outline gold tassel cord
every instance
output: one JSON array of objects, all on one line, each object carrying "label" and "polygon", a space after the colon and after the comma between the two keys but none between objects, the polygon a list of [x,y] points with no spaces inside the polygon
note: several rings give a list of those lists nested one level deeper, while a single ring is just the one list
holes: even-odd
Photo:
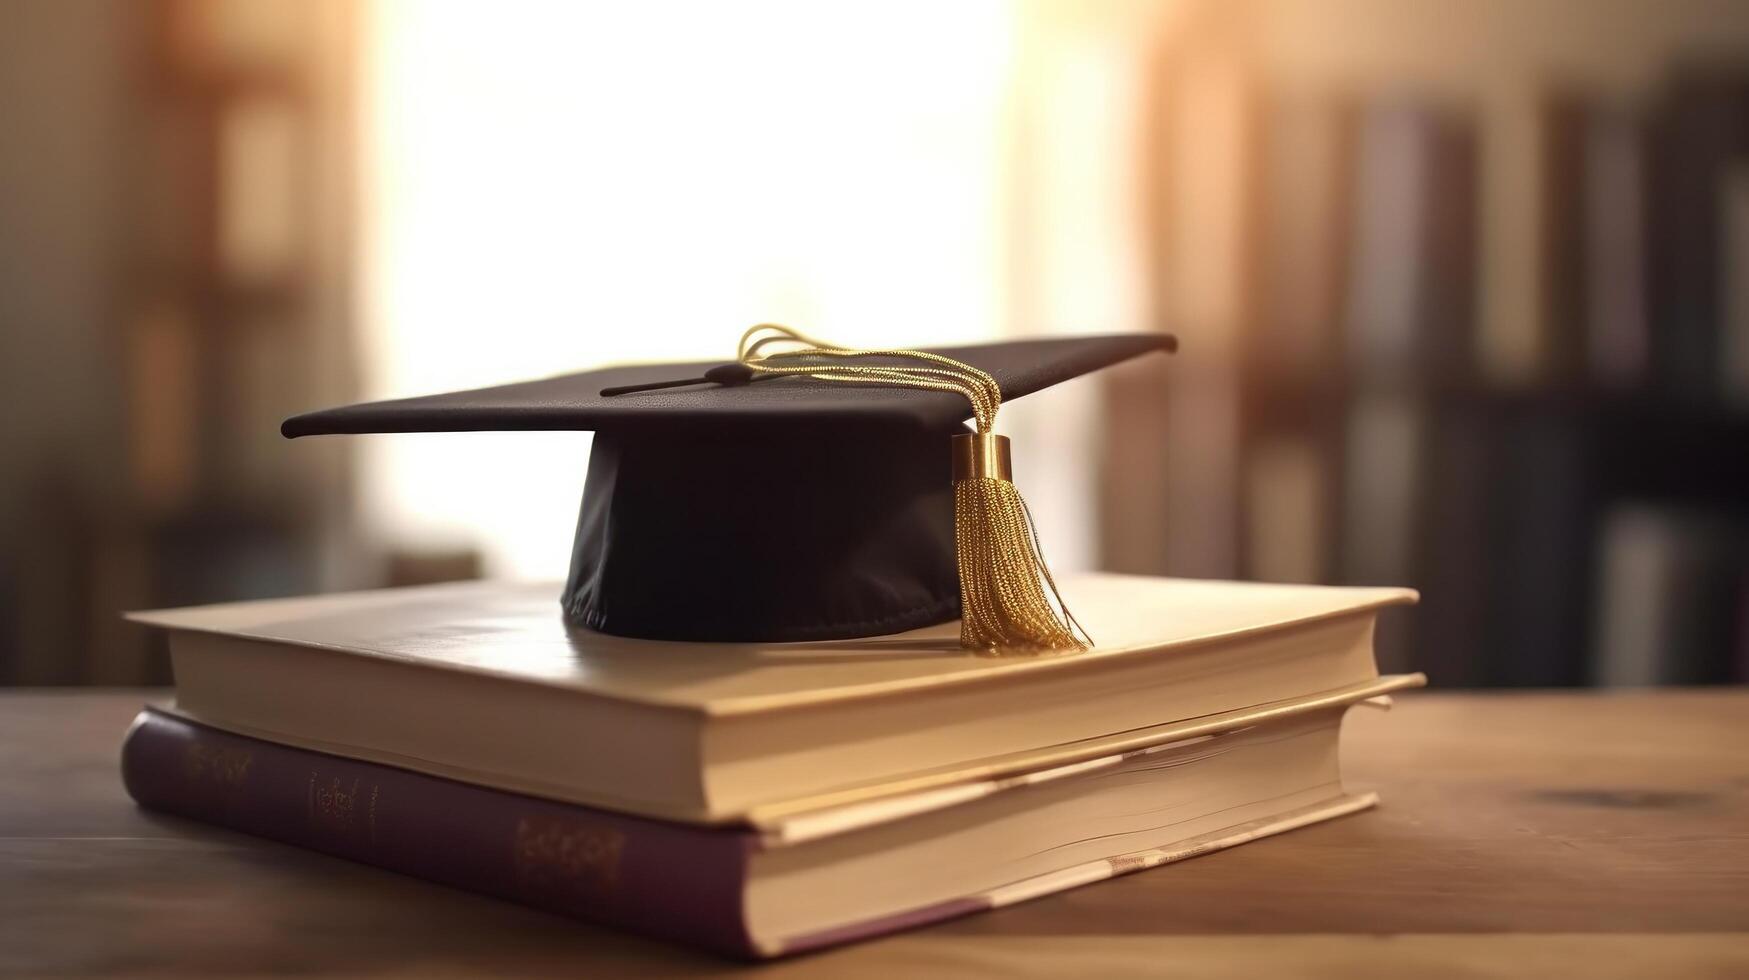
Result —
[{"label": "gold tassel cord", "polygon": [[[736,359],[757,374],[805,376],[821,380],[952,392],[966,398],[971,406],[975,431],[954,437],[955,544],[962,602],[961,646],[986,651],[1083,649],[1092,642],[1067,609],[1046,566],[1028,508],[1011,479],[1008,440],[992,432],[1002,393],[993,377],[971,365],[931,352],[902,349],[857,349],[821,342],[781,325],[760,324],[742,334]],[[868,358],[907,359],[925,363],[900,366],[853,363]]]}]

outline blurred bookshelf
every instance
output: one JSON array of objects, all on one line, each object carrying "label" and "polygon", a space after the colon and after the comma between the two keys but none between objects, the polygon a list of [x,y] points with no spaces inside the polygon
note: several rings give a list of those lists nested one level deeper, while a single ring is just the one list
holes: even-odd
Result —
[{"label": "blurred bookshelf", "polygon": [[[58,216],[99,243],[85,266],[63,270],[78,287],[102,292],[91,346],[73,350],[49,322],[24,321],[18,335],[48,359],[76,356],[102,376],[80,392],[93,412],[84,439],[63,439],[54,456],[8,475],[24,489],[22,502],[1,513],[14,571],[0,570],[0,681],[18,684],[134,684],[167,682],[169,661],[145,632],[119,621],[120,610],[312,591],[348,560],[348,461],[338,445],[272,452],[279,419],[307,405],[342,399],[353,390],[351,318],[352,5],[331,0],[153,0],[129,5],[25,5],[10,46],[46,46],[79,70],[101,76],[106,108],[77,118],[102,136],[109,153],[69,155],[35,178],[36,194],[86,195],[96,201],[86,212]],[[22,228],[11,247],[29,249],[31,231]],[[45,129],[60,124],[47,117],[27,124]]]},{"label": "blurred bookshelf", "polygon": [[[1469,4],[1455,29],[1427,5],[1344,2],[1332,8],[1286,3],[1196,5],[1159,55],[1150,111],[1160,117],[1147,169],[1159,180],[1149,204],[1160,325],[1181,335],[1185,354],[1172,374],[1120,379],[1110,390],[1112,417],[1181,416],[1156,428],[1169,460],[1163,473],[1134,472],[1115,454],[1108,461],[1107,561],[1123,571],[1414,586],[1424,595],[1416,610],[1380,624],[1381,655],[1392,669],[1424,669],[1442,686],[1489,687],[1749,682],[1749,122],[1749,13],[1644,3],[1574,4]],[[1118,492],[1200,515],[1196,500],[1223,496],[1238,503],[1229,526],[1186,533],[1169,519],[1126,516]],[[1573,55],[1575,26],[1594,16],[1612,24],[1611,42]],[[1227,419],[1220,440],[1183,435],[1202,419]],[[1357,26],[1309,25],[1315,8]]]},{"label": "blurred bookshelf", "polygon": [[[128,563],[141,570],[133,596],[95,595],[96,609],[172,605],[316,591],[339,554],[335,535],[346,524],[349,464],[338,445],[284,452],[273,439],[279,420],[306,405],[344,396],[353,390],[350,284],[352,280],[353,12],[346,4],[284,0],[156,0],[150,8],[137,93],[146,155],[138,188],[143,208],[129,308],[121,319],[133,478],[116,537],[138,552]],[[167,663],[148,637],[126,630],[92,650],[124,664],[92,669],[148,682],[167,681]]]}]

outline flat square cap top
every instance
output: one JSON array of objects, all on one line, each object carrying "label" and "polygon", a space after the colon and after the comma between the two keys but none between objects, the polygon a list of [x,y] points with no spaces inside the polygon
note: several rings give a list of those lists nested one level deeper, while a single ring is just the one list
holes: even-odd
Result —
[{"label": "flat square cap top", "polygon": [[[285,437],[357,433],[516,430],[582,430],[622,432],[725,431],[754,434],[783,433],[808,428],[863,425],[892,429],[940,430],[971,416],[966,399],[953,393],[787,377],[729,386],[709,382],[604,396],[605,389],[698,378],[727,361],[617,366],[486,388],[332,408],[292,417],[281,426]],[[1132,333],[1024,340],[929,350],[964,362],[993,375],[1008,401],[1152,351],[1174,351],[1174,337],[1159,333]]]}]

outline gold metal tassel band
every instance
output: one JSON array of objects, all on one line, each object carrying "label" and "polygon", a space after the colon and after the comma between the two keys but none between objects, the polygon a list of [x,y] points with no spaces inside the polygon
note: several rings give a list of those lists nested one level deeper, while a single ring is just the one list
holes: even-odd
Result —
[{"label": "gold metal tassel band", "polygon": [[[818,341],[782,325],[760,324],[745,331],[737,348],[737,360],[755,374],[804,376],[827,381],[872,384],[951,392],[966,397],[972,408],[974,431],[952,438],[956,552],[962,603],[961,646],[986,651],[1083,649],[1092,642],[1065,606],[1045,562],[1027,506],[1012,482],[1008,439],[992,432],[1002,392],[992,376],[964,362],[922,350],[848,348]],[[911,360],[925,363],[901,366],[849,363],[874,358]]]}]

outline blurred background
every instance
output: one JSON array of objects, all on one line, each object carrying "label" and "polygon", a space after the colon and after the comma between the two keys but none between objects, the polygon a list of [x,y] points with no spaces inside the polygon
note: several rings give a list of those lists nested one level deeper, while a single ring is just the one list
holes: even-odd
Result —
[{"label": "blurred background", "polygon": [[1749,3],[1694,0],[1196,0],[999,3],[472,3],[414,0],[6,0],[0,4],[0,683],[161,684],[168,661],[118,610],[479,576],[562,577],[590,437],[515,432],[281,441],[278,421],[306,408],[532,377],[623,360],[727,357],[744,325],[775,319],[851,344],[932,344],[1045,333],[1167,329],[1181,336],[1180,355],[1039,395],[1003,411],[1053,566],[1186,576],[1415,585],[1424,603],[1384,625],[1385,666],[1428,670],[1438,686],[1626,685],[1749,681]]}]

